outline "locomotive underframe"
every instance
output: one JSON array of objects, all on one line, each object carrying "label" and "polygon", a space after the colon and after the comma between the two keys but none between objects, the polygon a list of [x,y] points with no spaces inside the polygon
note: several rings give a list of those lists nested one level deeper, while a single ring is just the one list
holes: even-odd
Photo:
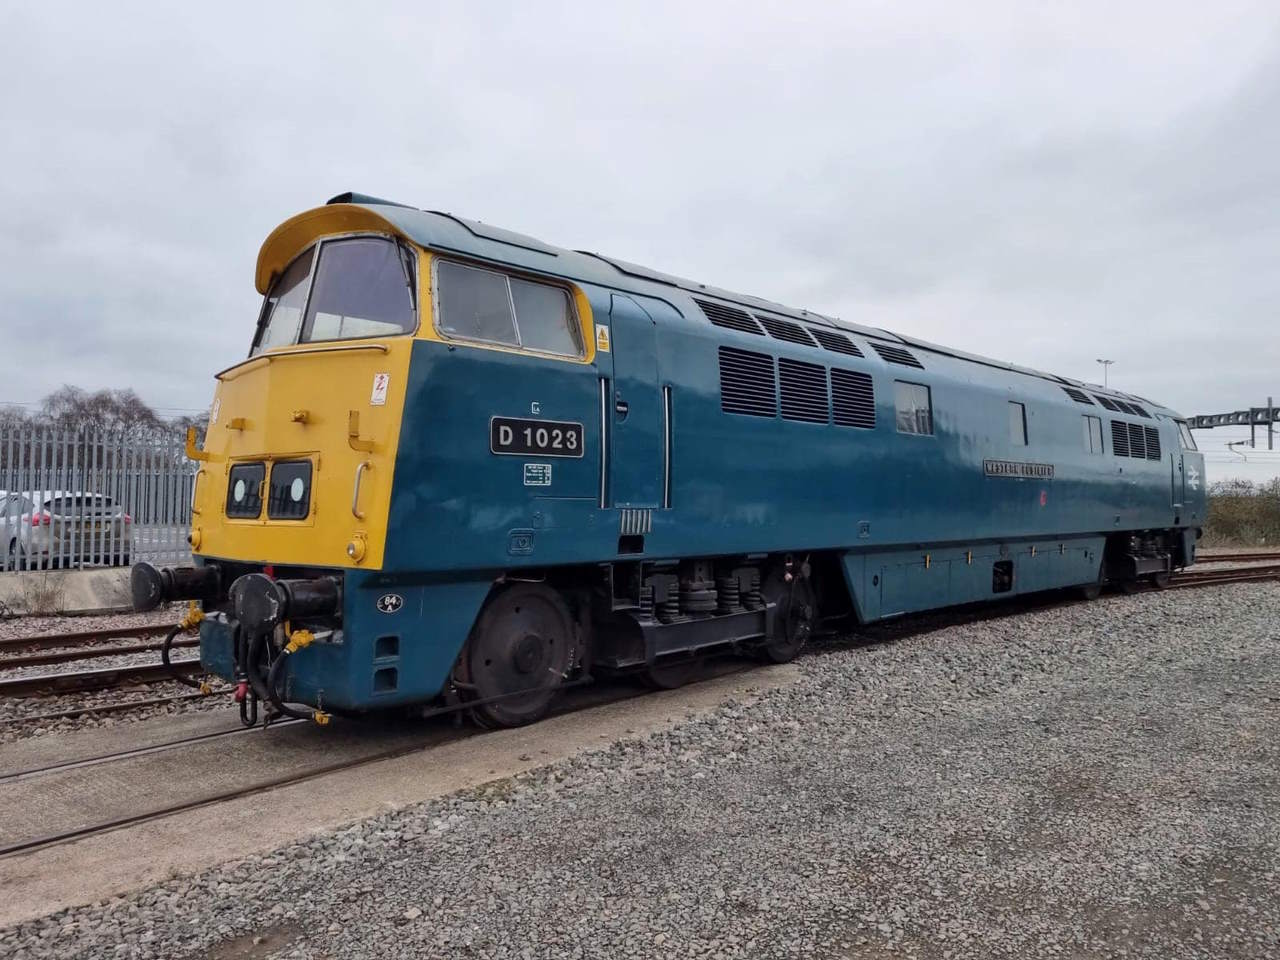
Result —
[{"label": "locomotive underframe", "polygon": [[[433,582],[430,574],[372,576],[362,582],[330,569],[266,568],[277,580],[262,576],[262,566],[211,562],[191,570],[164,571],[159,579],[163,600],[189,596],[203,600],[207,614],[201,629],[201,660],[209,671],[261,694],[264,677],[280,659],[292,633],[304,629],[313,636],[309,647],[277,668],[280,697],[324,710],[354,712],[434,702],[447,708],[469,706],[462,664],[483,611],[501,592],[518,584],[536,584],[562,598],[572,618],[572,649],[560,682],[586,681],[595,674],[658,673],[666,666],[728,652],[784,660],[794,656],[820,620],[844,617],[854,624],[922,609],[1074,586],[1088,590],[1109,583],[1125,587],[1146,578],[1160,587],[1170,572],[1194,561],[1194,530],[1168,528],[1063,540],[912,548],[861,554],[845,551],[753,555],[657,561],[633,560],[541,570],[517,570],[464,582]],[[240,587],[252,577],[257,584],[272,583],[287,605],[281,616],[267,622],[238,610],[235,598],[253,594]],[[865,591],[878,589],[877,601],[904,585],[921,593],[900,609],[876,608]],[[441,617],[452,617],[452,633],[441,629]],[[937,593],[937,584],[946,584],[951,593]],[[284,619],[290,601],[296,615]]]}]

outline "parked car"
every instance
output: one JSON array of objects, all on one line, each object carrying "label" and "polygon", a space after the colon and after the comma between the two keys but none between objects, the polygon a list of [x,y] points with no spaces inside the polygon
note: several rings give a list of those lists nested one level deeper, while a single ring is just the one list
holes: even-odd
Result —
[{"label": "parked car", "polygon": [[51,568],[66,565],[130,565],[132,553],[132,518],[108,496],[96,493],[63,491],[15,492],[0,491],[0,545],[4,550],[1,562],[5,570]]}]

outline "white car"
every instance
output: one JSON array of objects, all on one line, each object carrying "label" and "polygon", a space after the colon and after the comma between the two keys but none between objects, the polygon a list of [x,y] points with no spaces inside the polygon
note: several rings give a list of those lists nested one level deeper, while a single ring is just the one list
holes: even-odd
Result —
[{"label": "white car", "polygon": [[6,570],[50,568],[62,565],[130,565],[132,552],[132,518],[114,503],[111,497],[95,493],[62,491],[18,492],[0,491],[0,567]]}]

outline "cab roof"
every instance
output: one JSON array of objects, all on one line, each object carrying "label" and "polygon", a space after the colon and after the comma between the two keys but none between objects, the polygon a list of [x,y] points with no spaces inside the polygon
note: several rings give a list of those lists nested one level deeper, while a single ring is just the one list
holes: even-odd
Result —
[{"label": "cab roof", "polygon": [[348,191],[330,198],[325,205],[291,217],[270,234],[260,250],[256,272],[256,288],[265,295],[274,279],[299,252],[321,235],[366,230],[389,232],[423,248],[457,253],[469,258],[525,269],[536,273],[672,301],[687,315],[690,311],[684,296],[714,299],[806,323],[849,331],[871,339],[911,346],[934,353],[1101,394],[1141,402],[1171,417],[1179,416],[1159,403],[1109,388],[970,353],[876,327],[868,327],[814,311],[790,307],[759,297],[730,291],[595,252],[557,247],[520,233],[445,212],[419,209],[394,201]]}]

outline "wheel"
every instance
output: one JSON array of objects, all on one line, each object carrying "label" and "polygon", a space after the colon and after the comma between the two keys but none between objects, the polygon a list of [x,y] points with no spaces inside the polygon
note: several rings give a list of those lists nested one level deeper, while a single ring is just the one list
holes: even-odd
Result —
[{"label": "wheel", "polygon": [[643,676],[647,684],[655,689],[666,690],[679,688],[695,680],[700,672],[701,662],[693,659],[677,659],[679,658],[648,667]]},{"label": "wheel", "polygon": [[1119,582],[1118,586],[1121,592],[1127,595],[1133,595],[1138,593],[1141,588],[1141,581],[1134,579],[1127,579]]},{"label": "wheel", "polygon": [[1159,590],[1163,590],[1168,588],[1170,584],[1170,575],[1168,572],[1152,573],[1148,579],[1149,584],[1155,589]]},{"label": "wheel", "polygon": [[1083,585],[1078,588],[1081,596],[1084,600],[1090,601],[1098,599],[1103,591],[1100,583],[1095,582]]},{"label": "wheel", "polygon": [[574,624],[569,609],[558,592],[543,584],[520,583],[505,589],[490,600],[478,620],[462,656],[462,679],[469,688],[470,698],[477,701],[496,700],[476,703],[471,709],[472,717],[484,727],[510,727],[530,723],[545,714],[571,663],[574,646]]},{"label": "wheel", "polygon": [[778,664],[789,662],[795,658],[811,635],[816,618],[816,602],[811,583],[806,574],[807,564],[792,566],[792,578],[788,582],[785,568],[777,567],[768,574],[762,587],[762,593],[766,601],[776,604],[772,633],[760,650],[765,660]]}]

